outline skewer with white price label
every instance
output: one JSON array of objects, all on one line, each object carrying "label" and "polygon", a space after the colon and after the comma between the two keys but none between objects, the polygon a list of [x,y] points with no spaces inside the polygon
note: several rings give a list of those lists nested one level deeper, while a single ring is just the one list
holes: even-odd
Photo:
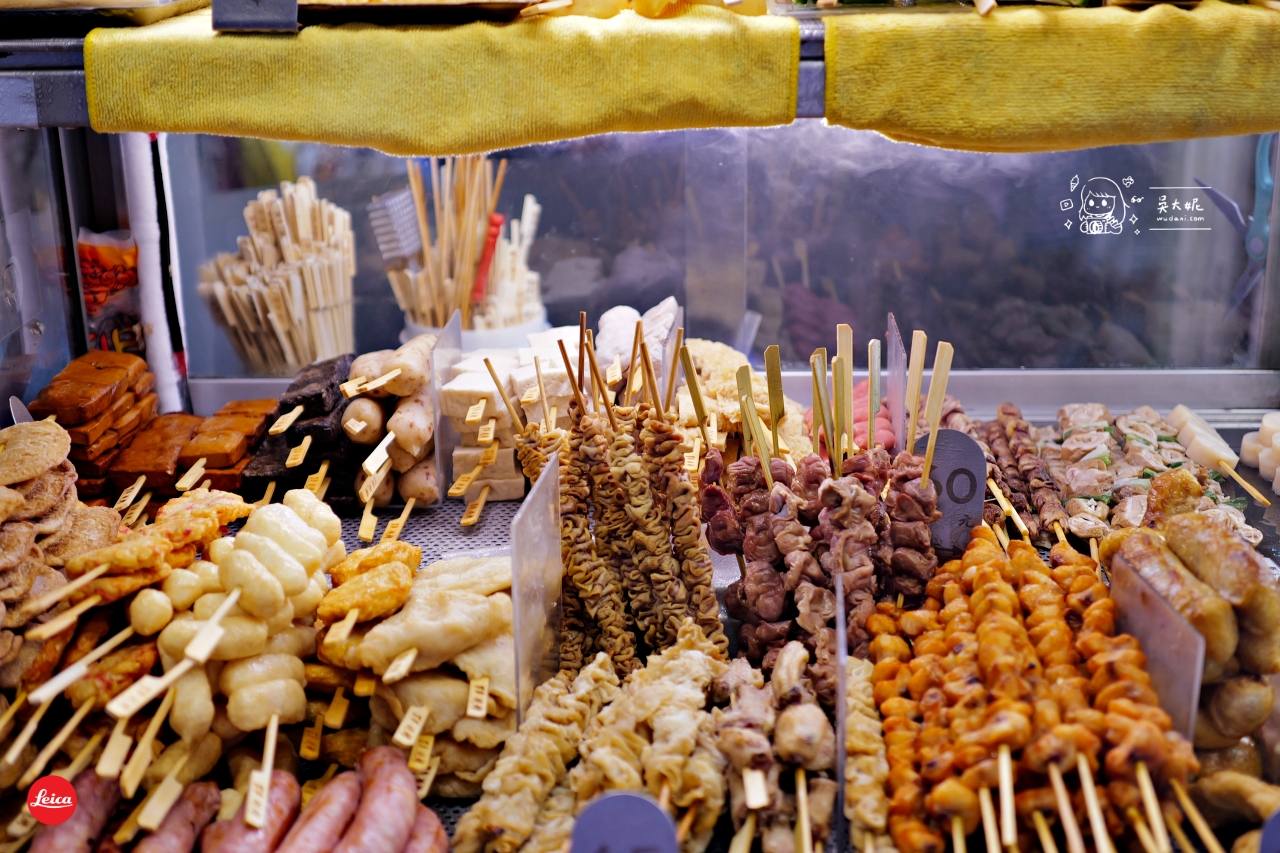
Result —
[{"label": "skewer with white price label", "polygon": [[325,635],[323,643],[326,646],[335,646],[343,644],[350,638],[351,633],[359,618],[359,608],[353,608],[346,613],[342,620],[330,626]]},{"label": "skewer with white price label", "polygon": [[416,502],[416,498],[410,497],[406,502],[405,506],[400,516],[393,520],[389,521],[380,538],[379,543],[395,541],[399,538]]},{"label": "skewer with white price label", "polygon": [[264,745],[262,768],[251,772],[249,789],[245,800],[244,819],[246,824],[256,829],[260,829],[266,824],[266,813],[277,742],[279,721],[279,714],[272,714],[267,727]]},{"label": "skewer with white price label", "polygon": [[146,805],[138,816],[138,824],[140,828],[154,832],[161,824],[183,791],[184,786],[176,779],[178,775],[185,766],[190,756],[188,754],[169,771],[158,786],[149,792]]},{"label": "skewer with white price label", "polygon": [[540,400],[539,388],[535,385],[529,387],[520,398],[521,404],[525,406],[532,406]]},{"label": "skewer with white price label", "polygon": [[471,503],[466,509],[460,521],[460,525],[464,527],[474,526],[479,521],[486,502],[491,489],[490,485],[486,484],[482,488],[480,493],[476,500]]},{"label": "skewer with white price label", "polygon": [[467,717],[475,719],[483,719],[487,713],[489,690],[489,678],[485,676],[469,681],[468,699],[465,713]]},{"label": "skewer with white price label", "polygon": [[48,763],[62,746],[71,736],[87,714],[92,710],[95,701],[91,698],[83,703],[67,721],[55,736],[41,749],[36,758],[19,779],[18,787],[24,789],[30,787],[41,775]]},{"label": "skewer with white price label", "polygon": [[701,458],[702,444],[702,439],[700,435],[695,435],[692,449],[684,455],[684,464],[685,470],[692,474],[697,474]]},{"label": "skewer with white price label", "polygon": [[371,496],[369,499],[364,502],[364,507],[357,535],[360,540],[366,542],[372,542],[376,529],[378,518],[373,511],[373,500]]},{"label": "skewer with white price label", "polygon": [[350,399],[362,393],[362,386],[368,377],[360,376],[352,379],[339,385],[339,389],[345,399]]},{"label": "skewer with white price label", "polygon": [[468,408],[465,417],[465,425],[475,425],[480,423],[484,416],[487,402],[487,398],[483,398]]},{"label": "skewer with white price label", "polygon": [[364,420],[353,418],[344,423],[343,428],[351,435],[359,435],[368,425]]},{"label": "skewer with white price label", "polygon": [[392,738],[392,742],[396,745],[406,749],[413,747],[422,731],[430,714],[430,707],[422,705],[416,705],[408,708],[401,720]]},{"label": "skewer with white price label", "polygon": [[32,692],[30,697],[33,704],[43,704],[55,698],[75,682],[84,677],[89,666],[133,636],[135,630],[131,627],[127,627],[97,647],[73,664],[57,674]]},{"label": "skewer with white price label", "polygon": [[362,469],[367,477],[373,477],[389,460],[388,448],[391,442],[395,440],[395,433],[389,430],[371,453],[362,463]]},{"label": "skewer with white price label", "polygon": [[391,470],[391,461],[388,457],[377,470],[371,475],[367,477],[358,491],[358,497],[362,502],[367,503],[373,500],[375,494],[385,478]]},{"label": "skewer with white price label", "polygon": [[[700,389],[697,374],[692,362],[687,346],[682,346],[679,351],[679,357],[682,365],[691,399],[704,445],[708,450],[715,445],[715,440],[708,434],[707,421],[707,415]],[[710,428],[715,429],[714,419]]]},{"label": "skewer with white price label", "polygon": [[416,774],[427,770],[430,764],[435,738],[433,734],[420,735],[412,748],[408,761],[409,770]]},{"label": "skewer with white price label", "polygon": [[268,482],[262,498],[252,504],[255,509],[270,504],[276,487],[276,481],[273,480]]},{"label": "skewer with white price label", "polygon": [[410,672],[418,654],[418,648],[410,648],[399,654],[388,667],[382,678],[383,684],[392,684],[406,677]]},{"label": "skewer with white price label", "polygon": [[151,500],[153,495],[152,491],[148,490],[134,503],[130,506],[123,516],[123,523],[127,526],[131,527],[136,523]]},{"label": "skewer with white price label", "polygon": [[304,488],[314,494],[318,492],[320,488],[327,476],[330,464],[329,460],[323,460],[316,472],[309,476],[304,483]]},{"label": "skewer with white price label", "polygon": [[619,354],[615,352],[613,361],[606,370],[606,383],[610,386],[614,385],[622,380],[622,367]]},{"label": "skewer with white price label", "polygon": [[400,368],[396,368],[364,384],[360,389],[361,394],[380,389],[399,376],[402,372]]},{"label": "skewer with white price label", "polygon": [[449,497],[461,497],[485,468],[495,463],[498,449],[496,442],[490,442],[482,453],[477,465],[471,471],[461,475],[450,488],[447,493]]},{"label": "skewer with white price label", "polygon": [[291,449],[286,459],[285,464],[285,468],[294,468],[303,464],[312,442],[312,437],[309,435],[305,435],[300,444]]},{"label": "skewer with white price label", "polygon": [[280,435],[287,431],[300,416],[304,410],[303,405],[297,405],[294,409],[278,418],[267,431],[271,435]]},{"label": "skewer with white price label", "polygon": [[155,715],[149,722],[143,733],[139,738],[133,752],[120,775],[121,789],[126,798],[132,799],[154,757],[152,745],[160,728],[163,724],[175,701],[176,689],[171,687],[166,693]]},{"label": "skewer with white price label", "polygon": [[429,794],[437,773],[441,757],[437,755],[432,757],[429,765],[426,771],[416,777],[418,782],[417,796],[420,800],[425,799]]},{"label": "skewer with white price label", "polygon": [[303,784],[302,789],[301,807],[305,809],[311,798],[331,780],[336,774],[338,770],[338,765],[331,763],[323,775],[316,779],[310,780]]},{"label": "skewer with white price label", "polygon": [[750,768],[743,768],[743,786],[746,805],[750,809],[758,809],[765,808],[769,803],[769,796],[764,774],[761,770]]},{"label": "skewer with white price label", "polygon": [[344,688],[340,685],[336,690],[332,701],[323,718],[324,725],[332,729],[341,729],[345,722],[350,703],[344,695]]},{"label": "skewer with white price label", "polygon": [[[53,771],[48,775],[57,776],[70,782],[90,764],[98,747],[105,735],[105,731],[100,730],[92,735],[67,766]],[[10,838],[23,839],[17,846],[9,845],[0,846],[0,853],[6,849],[13,853],[17,853],[21,848],[31,833],[40,825],[32,815],[25,801],[21,812],[8,826],[6,831]]]},{"label": "skewer with white price label", "polygon": [[140,475],[134,483],[123,491],[112,508],[118,512],[122,512],[131,504],[145,484],[146,480],[146,475]]},{"label": "skewer with white price label", "polygon": [[199,481],[204,474],[207,461],[206,457],[201,457],[197,461],[175,484],[175,488],[180,492],[185,492],[191,490]]},{"label": "skewer with white price label", "polygon": [[44,715],[52,703],[46,703],[37,707],[35,711],[3,757],[3,764],[10,767],[17,762],[23,751],[34,735]]}]

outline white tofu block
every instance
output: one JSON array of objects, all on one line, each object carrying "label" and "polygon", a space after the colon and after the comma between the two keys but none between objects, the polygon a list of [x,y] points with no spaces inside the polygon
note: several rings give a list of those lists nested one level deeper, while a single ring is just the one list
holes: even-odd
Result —
[{"label": "white tofu block", "polygon": [[1255,468],[1259,467],[1259,454],[1264,448],[1259,436],[1259,432],[1250,432],[1243,435],[1240,455],[1241,461],[1245,464]]},{"label": "white tofu block", "polygon": [[1263,417],[1261,426],[1258,437],[1260,443],[1265,447],[1271,446],[1275,436],[1280,433],[1280,412],[1269,412]]},{"label": "white tofu block", "polygon": [[478,373],[488,377],[487,368],[484,361],[487,356],[500,376],[508,375],[520,365],[515,350],[491,350],[489,351],[478,351],[469,355],[458,362],[452,368],[451,378],[455,378],[464,373]]},{"label": "white tofu block", "polygon": [[[521,348],[518,352],[519,367],[532,367],[535,355],[545,371],[549,365],[559,365],[563,370],[563,358],[558,347],[539,347]],[[576,365],[577,357],[577,349],[576,344],[572,347],[566,344],[566,349],[571,361]]]},{"label": "white tofu block", "polygon": [[[460,435],[460,445],[466,447],[478,447],[478,431],[474,427],[463,425],[463,419],[450,419],[451,424]],[[515,435],[510,429],[495,429],[495,437],[500,447],[515,447]]]},{"label": "white tofu block", "polygon": [[[572,424],[568,414],[571,397],[556,397],[550,396],[550,405],[556,409],[557,426],[567,429]],[[543,407],[541,400],[530,405],[521,405],[526,418],[526,422],[536,422],[540,423],[543,417]]]},{"label": "white tofu block", "polygon": [[483,487],[488,484],[491,488],[486,502],[520,500],[524,497],[525,481],[523,476],[497,479],[477,479],[467,490],[464,496],[464,501],[469,504],[478,498]]},{"label": "white tofu block", "polygon": [[[543,387],[548,397],[555,398],[567,398],[572,396],[572,389],[561,359],[557,359],[549,364],[540,359]],[[521,397],[530,389],[538,387],[537,372],[534,366],[530,365],[516,368],[511,374],[512,398]]]},{"label": "white tofu block", "polygon": [[1276,479],[1277,458],[1274,452],[1270,449],[1263,449],[1259,455],[1259,471],[1265,479],[1272,480]]},{"label": "white tofu block", "polygon": [[[523,475],[521,470],[516,467],[514,448],[500,446],[494,463],[483,470],[483,476],[497,478],[510,478]],[[472,470],[479,462],[485,449],[477,447],[455,447],[453,454],[453,470],[458,477]]]},{"label": "white tofu block", "polygon": [[562,340],[572,356],[577,347],[579,338],[579,327],[575,325],[556,327],[543,332],[535,332],[527,335],[530,347],[537,349],[543,348],[553,350],[558,350],[557,342]]},{"label": "white tofu block", "polygon": [[[487,372],[483,373],[464,373],[457,376],[440,389],[441,412],[455,421],[455,429],[478,429],[479,425],[465,426],[465,419],[470,408],[482,400],[486,402],[482,423],[491,418],[496,418],[499,429],[512,427],[510,415],[492,379]],[[506,383],[506,392],[510,394],[509,375],[498,374]]]}]

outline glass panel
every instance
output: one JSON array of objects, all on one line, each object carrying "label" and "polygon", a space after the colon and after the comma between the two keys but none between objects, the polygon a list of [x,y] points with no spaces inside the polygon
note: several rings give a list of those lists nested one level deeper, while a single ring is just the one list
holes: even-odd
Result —
[{"label": "glass panel", "polygon": [[[73,356],[68,327],[68,282],[59,211],[62,203],[57,188],[61,171],[56,148],[51,152],[52,131],[0,129],[0,354],[0,402],[15,394],[28,402]],[[2,409],[5,422],[9,419],[7,403]]]},{"label": "glass panel", "polygon": [[748,305],[764,315],[754,350],[777,342],[790,365],[803,367],[815,346],[835,347],[835,323],[853,323],[859,342],[884,333],[887,312],[894,311],[903,330],[918,328],[955,345],[955,367],[1237,367],[1257,365],[1251,319],[1260,286],[1234,311],[1230,297],[1247,264],[1243,241],[1200,182],[1235,200],[1246,215],[1253,209],[1256,136],[1042,154],[974,154],[897,143],[880,136],[803,120],[790,127],[750,131]]}]

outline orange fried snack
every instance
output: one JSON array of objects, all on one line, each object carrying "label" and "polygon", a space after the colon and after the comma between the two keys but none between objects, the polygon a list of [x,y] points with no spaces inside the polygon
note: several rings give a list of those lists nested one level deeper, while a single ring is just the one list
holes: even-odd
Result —
[{"label": "orange fried snack", "polygon": [[102,565],[108,565],[107,575],[122,575],[156,568],[163,563],[174,545],[165,538],[144,533],[135,535],[109,546],[103,547],[71,559],[66,566],[66,573],[69,579],[73,579]]},{"label": "orange fried snack", "polygon": [[65,694],[74,707],[78,707],[89,699],[94,699],[96,710],[102,710],[110,700],[130,686],[138,679],[150,672],[159,658],[156,642],[148,642],[124,647],[109,654],[89,666],[85,676],[68,687]]},{"label": "orange fried snack", "polygon": [[340,620],[351,610],[359,609],[359,621],[366,621],[387,616],[397,612],[407,599],[413,582],[413,573],[403,562],[391,561],[377,566],[362,574],[356,576],[327,593],[320,603],[317,613],[318,618],[327,624]]}]

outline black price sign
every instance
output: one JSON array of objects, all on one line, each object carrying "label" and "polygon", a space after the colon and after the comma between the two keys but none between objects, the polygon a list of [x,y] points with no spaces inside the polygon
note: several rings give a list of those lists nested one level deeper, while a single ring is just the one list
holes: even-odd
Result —
[{"label": "black price sign", "polygon": [[632,792],[617,792],[606,794],[593,802],[579,815],[573,828],[571,853],[678,853],[675,828],[670,818],[650,796]]},{"label": "black price sign", "polygon": [[[963,551],[969,542],[972,529],[981,523],[986,489],[986,459],[978,443],[965,433],[951,429],[940,429],[937,435],[930,476],[938,495],[938,508],[943,516],[931,525],[931,538],[935,549],[948,552]],[[928,436],[917,439],[915,453],[922,455],[927,452]]]}]

